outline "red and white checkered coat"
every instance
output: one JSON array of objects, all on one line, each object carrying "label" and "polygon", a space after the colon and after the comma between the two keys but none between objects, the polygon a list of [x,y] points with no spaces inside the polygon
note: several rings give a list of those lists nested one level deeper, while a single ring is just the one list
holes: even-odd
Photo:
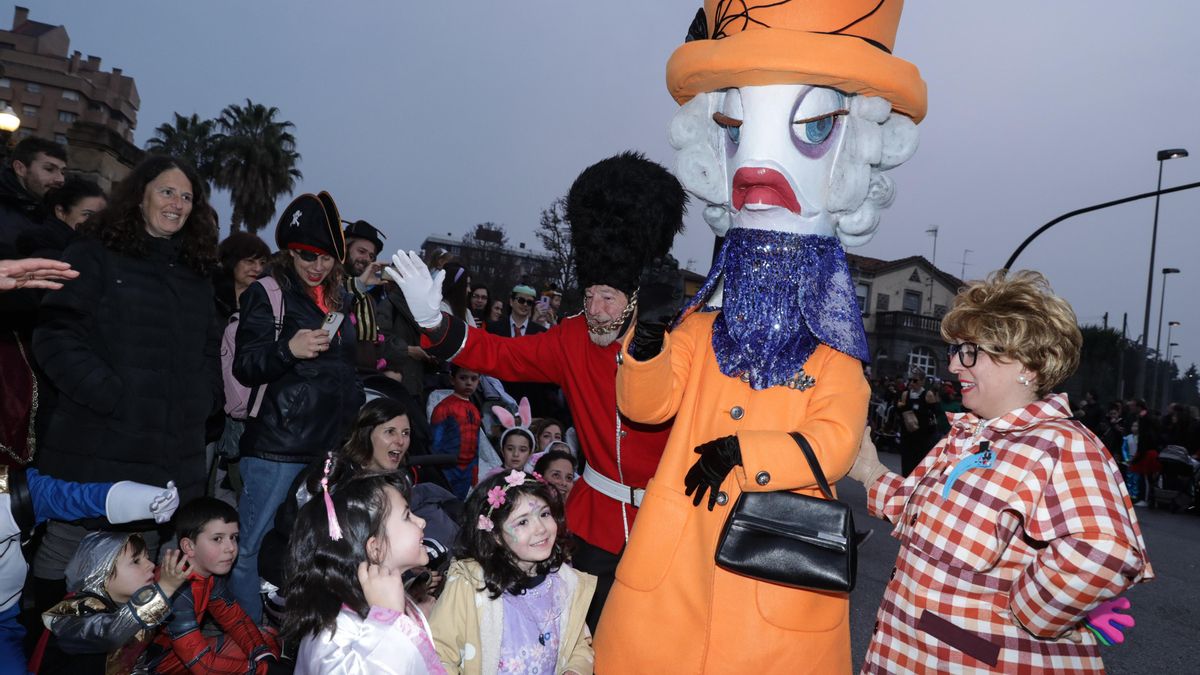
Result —
[{"label": "red and white checkered coat", "polygon": [[[1044,398],[996,420],[984,421],[969,413],[950,415],[951,430],[907,479],[890,472],[868,488],[870,513],[897,524],[892,534],[903,542],[886,591],[863,669],[863,673],[1104,672],[1098,642],[1080,625],[1092,608],[1153,575],[1132,505],[1116,465],[1093,433],[1072,419],[1065,394]],[[994,455],[991,468],[976,468],[959,475],[946,499],[941,495],[952,470],[962,458],[977,453],[980,441],[987,440]]]}]

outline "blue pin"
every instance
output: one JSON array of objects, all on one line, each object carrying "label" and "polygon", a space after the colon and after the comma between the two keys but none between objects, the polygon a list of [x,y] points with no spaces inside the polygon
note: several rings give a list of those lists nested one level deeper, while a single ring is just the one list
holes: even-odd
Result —
[{"label": "blue pin", "polygon": [[970,470],[978,468],[986,469],[991,468],[993,457],[987,440],[980,442],[980,452],[965,457],[956,464],[949,477],[942,491],[942,498],[948,498],[954,484],[962,474]]}]

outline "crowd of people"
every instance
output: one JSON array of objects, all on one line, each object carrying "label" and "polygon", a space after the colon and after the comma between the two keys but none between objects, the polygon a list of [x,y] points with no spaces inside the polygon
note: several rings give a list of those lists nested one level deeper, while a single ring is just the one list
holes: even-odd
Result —
[{"label": "crowd of people", "polygon": [[[590,633],[584,622],[596,581],[566,564],[578,544],[566,528],[566,502],[582,469],[578,436],[556,385],[501,380],[427,352],[407,302],[381,262],[384,234],[365,221],[344,221],[329,194],[301,195],[280,214],[273,247],[252,233],[234,232],[220,242],[208,187],[185,160],[149,155],[108,195],[93,182],[71,176],[64,147],[32,137],[17,144],[0,176],[0,279],[4,334],[0,342],[4,402],[0,424],[15,533],[32,563],[26,567],[20,546],[7,547],[0,575],[14,592],[1,609],[2,672],[190,672],[317,672],[348,659],[424,664],[411,672],[441,672],[440,660],[459,662],[465,643],[477,644],[491,664],[525,662],[532,672],[590,672]],[[559,324],[563,293],[522,283],[493,303],[492,289],[444,252],[430,252],[425,262],[444,279],[439,310],[480,332],[521,340]],[[473,579],[487,584],[490,611],[475,616]],[[33,487],[32,522],[23,519],[17,478]],[[64,508],[52,497],[83,489]],[[448,609],[433,609],[442,594]]]}]

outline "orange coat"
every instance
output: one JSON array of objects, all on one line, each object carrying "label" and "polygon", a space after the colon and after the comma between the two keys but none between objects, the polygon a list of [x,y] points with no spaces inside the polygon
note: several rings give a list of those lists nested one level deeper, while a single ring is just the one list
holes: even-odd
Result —
[{"label": "orange coat", "polygon": [[[804,366],[817,383],[805,392],[778,386],[756,392],[740,380],[720,374],[713,352],[710,333],[717,312],[693,313],[666,337],[662,353],[649,361],[635,362],[625,350],[617,378],[618,405],[634,421],[650,423],[676,419],[656,475],[650,482],[595,636],[596,673],[845,673],[852,669],[847,595],[798,590],[753,580],[716,567],[714,557],[720,530],[741,491],[790,490],[820,496],[810,469],[788,431],[804,433],[831,483],[845,475],[854,461],[866,419],[869,390],[859,361],[821,344]],[[699,456],[692,450],[701,443],[736,433],[744,460],[721,485],[728,498],[711,512],[684,495],[684,476]]]}]

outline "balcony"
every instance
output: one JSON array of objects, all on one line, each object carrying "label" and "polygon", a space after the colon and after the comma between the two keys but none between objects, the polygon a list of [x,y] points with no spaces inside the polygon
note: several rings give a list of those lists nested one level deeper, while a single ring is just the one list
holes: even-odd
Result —
[{"label": "balcony", "polygon": [[890,334],[894,335],[903,333],[921,337],[930,336],[940,336],[940,318],[901,311],[892,311],[890,312],[879,312],[875,314],[874,332],[878,335]]}]

